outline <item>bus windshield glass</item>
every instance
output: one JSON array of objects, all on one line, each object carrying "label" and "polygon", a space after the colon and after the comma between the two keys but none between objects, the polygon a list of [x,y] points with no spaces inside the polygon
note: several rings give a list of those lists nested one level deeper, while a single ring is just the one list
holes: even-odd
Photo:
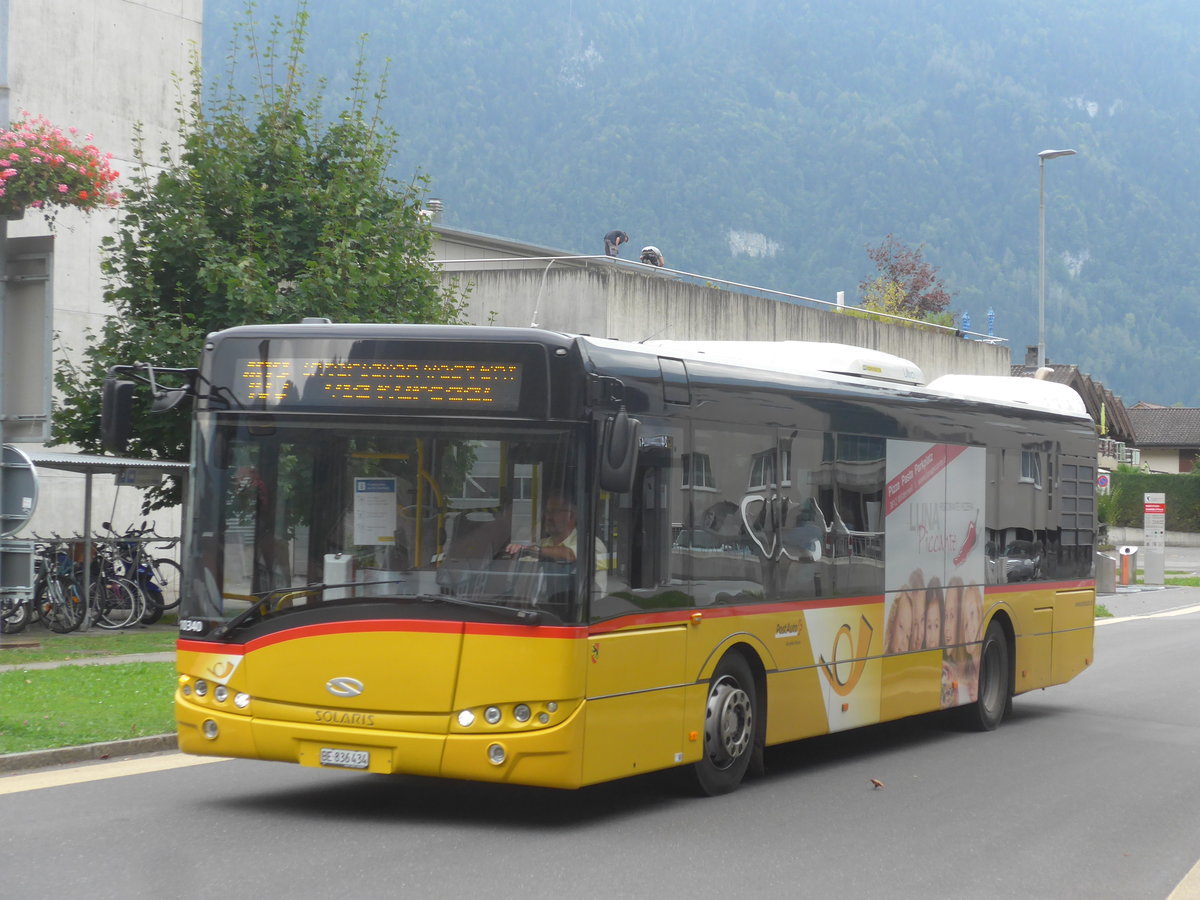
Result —
[{"label": "bus windshield glass", "polygon": [[563,623],[584,622],[585,576],[596,565],[592,553],[575,554],[576,547],[588,548],[586,496],[580,486],[582,431],[572,427],[521,426],[404,419],[312,416],[262,417],[228,414],[208,418],[199,425],[190,585],[180,618],[183,634],[236,638],[234,631],[302,611],[317,621],[345,617],[398,617]]}]

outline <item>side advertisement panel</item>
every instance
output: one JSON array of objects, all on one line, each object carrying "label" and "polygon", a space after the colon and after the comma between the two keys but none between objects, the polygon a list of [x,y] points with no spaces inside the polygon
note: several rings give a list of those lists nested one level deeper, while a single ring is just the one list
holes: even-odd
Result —
[{"label": "side advertisement panel", "polygon": [[[984,521],[986,454],[984,448],[889,440],[885,500],[886,568],[885,654],[892,656],[911,654],[912,665],[888,667],[898,673],[914,666],[938,672],[934,662],[940,662],[940,697],[937,705],[948,707],[974,700],[982,610],[985,557],[981,534]],[[909,685],[908,689],[923,693],[931,684]]]}]

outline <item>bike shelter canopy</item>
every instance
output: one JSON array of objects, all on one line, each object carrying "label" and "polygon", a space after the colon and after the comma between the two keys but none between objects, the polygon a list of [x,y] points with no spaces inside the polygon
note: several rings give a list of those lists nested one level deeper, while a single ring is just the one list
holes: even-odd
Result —
[{"label": "bike shelter canopy", "polygon": [[93,477],[98,474],[113,474],[118,484],[136,484],[139,475],[165,474],[170,473],[180,475],[186,480],[188,463],[175,461],[138,459],[87,454],[44,451],[26,451],[27,456],[37,470],[41,468],[75,472],[85,475],[85,481],[82,534],[85,541],[90,543],[92,528],[92,509]]}]

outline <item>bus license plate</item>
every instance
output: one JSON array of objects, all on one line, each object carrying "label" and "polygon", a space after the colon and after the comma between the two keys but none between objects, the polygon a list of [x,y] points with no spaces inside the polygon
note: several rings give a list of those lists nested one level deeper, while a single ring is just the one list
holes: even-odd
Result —
[{"label": "bus license plate", "polygon": [[320,748],[320,765],[327,766],[360,769],[366,769],[369,765],[369,755],[367,751],[350,750],[331,748]]}]

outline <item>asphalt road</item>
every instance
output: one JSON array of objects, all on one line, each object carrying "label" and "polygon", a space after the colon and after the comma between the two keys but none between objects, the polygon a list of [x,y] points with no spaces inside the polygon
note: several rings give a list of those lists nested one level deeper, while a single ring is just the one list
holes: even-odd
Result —
[{"label": "asphalt road", "polygon": [[[458,896],[559,897],[569,892],[601,897],[835,896],[860,897],[1166,898],[1200,857],[1200,693],[1195,691],[1200,612],[1121,619],[1097,629],[1096,664],[1072,683],[1016,699],[1013,716],[992,735],[960,731],[938,715],[777,748],[768,754],[769,773],[731,796],[699,800],[686,795],[675,772],[568,792],[341,773],[246,761],[207,762],[175,754],[0,777],[0,805],[7,825],[0,840],[0,894],[7,898],[60,896],[205,898]],[[1157,591],[1165,609],[1196,605],[1200,590]]]}]

